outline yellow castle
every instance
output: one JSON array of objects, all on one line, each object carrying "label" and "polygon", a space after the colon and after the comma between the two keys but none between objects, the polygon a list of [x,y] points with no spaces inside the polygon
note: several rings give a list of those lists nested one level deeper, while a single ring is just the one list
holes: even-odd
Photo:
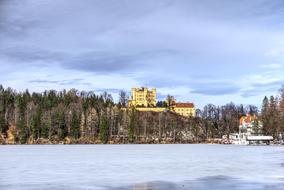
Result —
[{"label": "yellow castle", "polygon": [[171,103],[169,104],[168,102],[168,107],[156,107],[157,103],[157,93],[155,88],[151,89],[149,89],[146,87],[142,87],[140,88],[132,88],[131,93],[131,98],[128,102],[128,107],[133,107],[138,110],[141,111],[151,111],[160,112],[168,110],[176,113],[183,116],[188,117],[190,116],[195,117],[195,107],[193,103],[185,103],[177,102],[173,99]]},{"label": "yellow castle", "polygon": [[132,88],[131,92],[132,96],[131,95],[131,100],[129,100],[129,106],[140,107],[156,107],[156,90],[155,88],[151,89],[151,90],[146,87],[141,87],[143,88]]}]

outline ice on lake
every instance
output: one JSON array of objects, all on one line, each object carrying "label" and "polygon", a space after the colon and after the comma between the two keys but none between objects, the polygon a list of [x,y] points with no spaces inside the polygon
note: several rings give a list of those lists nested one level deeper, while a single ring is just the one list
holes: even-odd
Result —
[{"label": "ice on lake", "polygon": [[244,146],[222,145],[179,145],[175,144],[173,145],[28,145],[0,146],[0,189],[74,189],[106,189],[125,190],[129,189],[142,190],[163,190],[188,189],[192,190],[231,189],[276,189],[284,189],[284,146]]}]

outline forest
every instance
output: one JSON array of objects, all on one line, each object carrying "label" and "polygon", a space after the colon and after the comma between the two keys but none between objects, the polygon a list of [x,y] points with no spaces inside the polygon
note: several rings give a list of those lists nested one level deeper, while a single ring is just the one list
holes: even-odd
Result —
[{"label": "forest", "polygon": [[232,102],[222,106],[218,106],[211,104],[206,105],[203,109],[196,109],[196,117],[183,117],[170,111],[160,112],[140,112],[133,109],[127,109],[127,94],[124,90],[119,93],[119,101],[115,103],[110,93],[96,94],[92,92],[79,91],[74,89],[61,91],[49,90],[42,93],[31,93],[27,90],[23,92],[18,92],[9,87],[5,88],[0,84],[0,144],[94,144],[107,143],[111,144],[130,143],[199,143],[207,142],[210,139],[219,138],[234,132],[238,132],[239,122],[240,117],[247,114],[256,115],[263,124],[263,134],[272,135],[277,138],[279,134],[284,132],[284,91],[282,87],[277,96],[264,97],[260,111],[255,105],[237,105]]}]

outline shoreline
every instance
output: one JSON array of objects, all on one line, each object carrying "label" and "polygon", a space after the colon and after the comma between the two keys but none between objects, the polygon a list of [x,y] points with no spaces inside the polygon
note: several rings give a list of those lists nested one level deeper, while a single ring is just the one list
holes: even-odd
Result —
[{"label": "shoreline", "polygon": [[252,144],[248,145],[232,144],[211,143],[165,143],[144,143],[120,143],[112,144],[106,143],[108,144],[100,143],[94,143],[84,144],[80,143],[64,144],[57,143],[49,144],[22,144],[18,143],[20,144],[0,144],[0,146],[30,146],[47,145],[67,145],[65,146],[72,145],[87,145],[85,146],[92,145],[128,145],[220,145],[231,146],[229,145],[236,146],[284,146],[284,145],[280,144],[271,144],[267,145],[263,144]]},{"label": "shoreline", "polygon": [[270,145],[262,144],[250,144],[246,145],[236,144],[231,144],[213,143],[84,143],[73,143],[69,144],[59,143],[50,143],[46,144],[42,143],[42,144],[37,143],[31,144],[26,144],[16,143],[14,144],[0,144],[0,146],[30,146],[49,145],[62,145],[66,146],[71,145],[87,145],[85,146],[92,145],[130,145],[222,145],[231,146],[229,145],[236,146],[284,146],[283,144],[268,144]]},{"label": "shoreline", "polygon": [[41,143],[27,144],[16,143],[14,144],[0,144],[0,146],[15,145],[203,145],[201,144],[207,145],[211,145],[209,144],[216,145],[229,145],[229,144],[211,143],[84,143],[72,143],[68,144],[60,143],[47,143],[49,144],[44,143],[40,144]]}]

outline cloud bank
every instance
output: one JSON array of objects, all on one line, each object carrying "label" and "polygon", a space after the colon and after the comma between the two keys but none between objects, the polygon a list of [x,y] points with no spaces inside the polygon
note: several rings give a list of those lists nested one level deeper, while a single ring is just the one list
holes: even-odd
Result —
[{"label": "cloud bank", "polygon": [[283,71],[284,61],[284,24],[283,20],[284,12],[284,2],[280,0],[245,1],[221,0],[175,0],[139,1],[123,0],[119,1],[111,0],[102,1],[96,0],[75,1],[63,0],[54,1],[50,0],[40,1],[24,0],[20,1],[12,0],[1,0],[0,5],[0,80],[3,85],[8,86],[21,90],[28,88],[35,91],[52,88],[59,89],[75,87],[82,90],[119,89],[129,90],[133,86],[146,85],[152,87],[157,87],[160,93],[159,97],[163,97],[168,93],[176,95],[180,101],[194,101],[200,107],[207,103],[223,104],[227,101],[233,101],[239,103],[259,105],[264,95],[276,94],[278,90],[284,81]]}]

